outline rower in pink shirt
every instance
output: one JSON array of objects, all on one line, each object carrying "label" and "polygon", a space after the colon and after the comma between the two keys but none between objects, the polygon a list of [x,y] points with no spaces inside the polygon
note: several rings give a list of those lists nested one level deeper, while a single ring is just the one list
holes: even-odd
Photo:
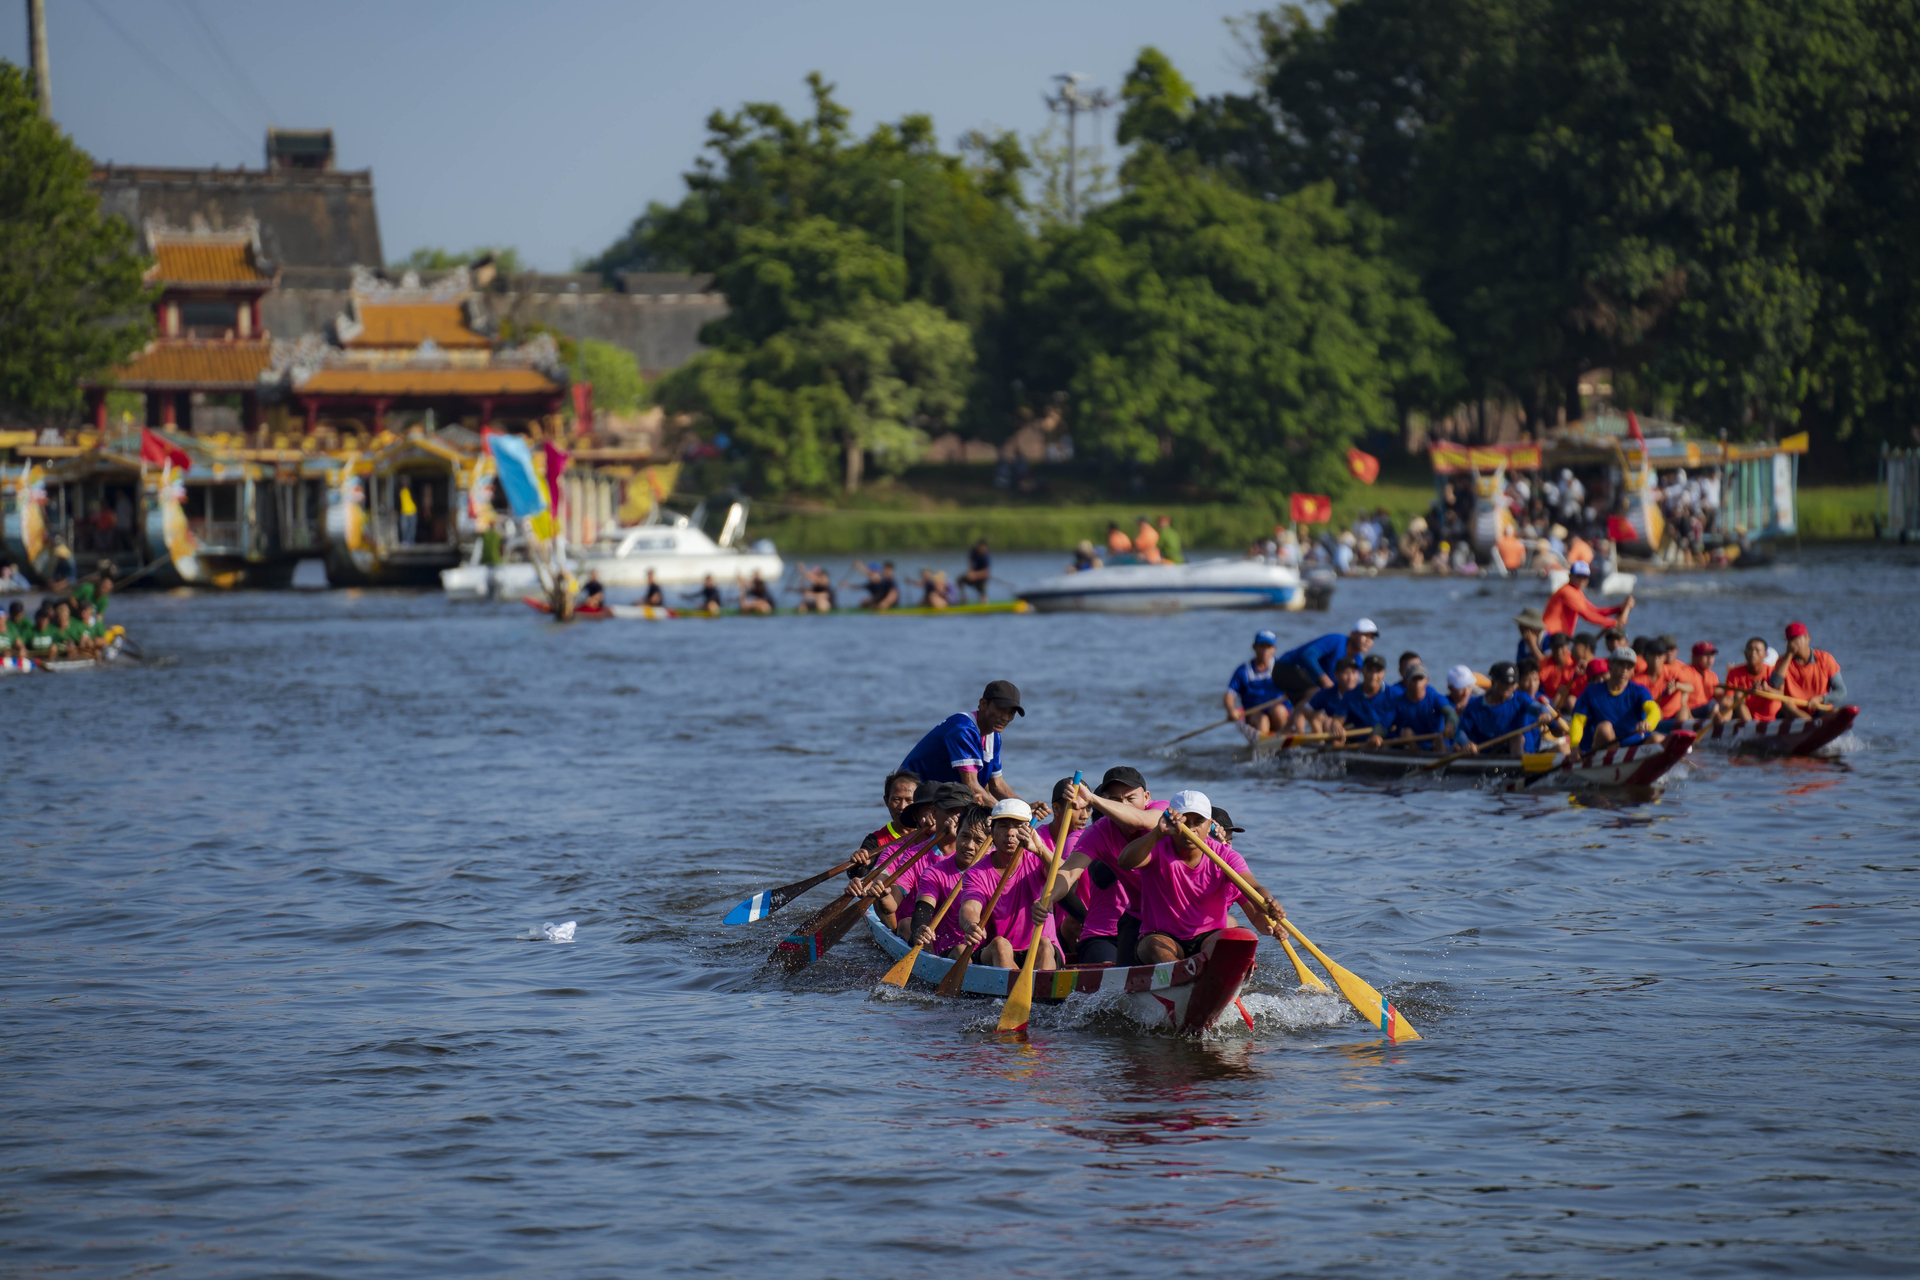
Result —
[{"label": "rower in pink shirt", "polygon": [[[992,854],[979,865],[992,871],[963,891],[960,906],[967,941],[976,944],[975,961],[1003,968],[1020,968],[1033,933],[1029,919],[1047,886],[1047,850],[1032,827],[1032,809],[1023,800],[1007,799],[997,803],[991,813],[993,839]],[[1049,901],[1035,969],[1048,972],[1060,966],[1061,953]],[[1009,877],[991,916],[983,920],[984,909],[1004,871]]]},{"label": "rower in pink shirt", "polygon": [[966,939],[958,901],[935,928],[931,922],[940,905],[965,876],[968,888],[963,894],[983,884],[989,897],[998,874],[987,868],[984,860],[991,845],[992,831],[987,819],[988,810],[972,805],[960,814],[954,852],[937,858],[923,859],[915,868],[907,897],[914,903],[910,921],[903,920],[899,933],[913,943],[951,958]]},{"label": "rower in pink shirt", "polygon": [[1076,800],[1095,816],[1091,824],[1079,832],[1050,899],[1050,905],[1063,899],[1077,884],[1088,913],[1081,927],[1076,964],[1131,964],[1140,923],[1134,905],[1140,873],[1119,866],[1119,855],[1131,839],[1152,827],[1166,802],[1153,802],[1141,774],[1129,766],[1109,768],[1097,789],[1079,788]]},{"label": "rower in pink shirt", "polygon": [[[1177,961],[1209,949],[1220,931],[1233,923],[1227,908],[1241,896],[1238,889],[1213,859],[1174,836],[1174,824],[1183,824],[1255,888],[1275,912],[1279,904],[1251,872],[1246,863],[1227,841],[1216,837],[1211,803],[1202,792],[1187,790],[1176,793],[1156,827],[1131,841],[1119,857],[1121,867],[1138,869],[1141,934],[1137,947],[1138,963],[1155,964]],[[1273,927],[1262,912],[1247,912],[1256,930],[1272,935]]]}]

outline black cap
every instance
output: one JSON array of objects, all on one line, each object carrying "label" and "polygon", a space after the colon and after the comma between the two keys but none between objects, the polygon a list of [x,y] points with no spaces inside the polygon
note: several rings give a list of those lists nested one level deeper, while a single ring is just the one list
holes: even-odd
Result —
[{"label": "black cap", "polygon": [[1384,671],[1387,667],[1387,662],[1383,655],[1375,654],[1368,654],[1361,663],[1363,671],[1368,670]]},{"label": "black cap", "polygon": [[1095,791],[1103,794],[1109,787],[1118,786],[1124,790],[1139,789],[1146,790],[1146,783],[1143,776],[1138,770],[1128,766],[1116,766],[1107,770]]},{"label": "black cap", "polygon": [[1548,635],[1548,649],[1571,646],[1572,641],[1571,637],[1565,633],[1555,632]]},{"label": "black cap", "polygon": [[983,692],[982,699],[1013,710],[1024,717],[1020,692],[1014,684],[1005,680],[996,680],[989,683]]},{"label": "black cap", "polygon": [[1680,647],[1677,637],[1671,634],[1663,634],[1658,637],[1658,642],[1664,652],[1677,652]]},{"label": "black cap", "polygon": [[1507,661],[1503,661],[1493,664],[1489,669],[1489,679],[1496,684],[1517,682],[1517,671],[1514,663]]},{"label": "black cap", "polygon": [[1230,834],[1237,833],[1243,833],[1245,829],[1234,825],[1226,810],[1216,805],[1212,809],[1211,817],[1213,822],[1219,826],[1223,832]]},{"label": "black cap", "polygon": [[955,783],[941,783],[934,787],[933,801],[942,809],[951,810],[963,809],[975,803],[973,792],[963,784]]},{"label": "black cap", "polygon": [[916,788],[909,808],[925,804],[935,803],[938,797],[938,785],[922,781]]}]

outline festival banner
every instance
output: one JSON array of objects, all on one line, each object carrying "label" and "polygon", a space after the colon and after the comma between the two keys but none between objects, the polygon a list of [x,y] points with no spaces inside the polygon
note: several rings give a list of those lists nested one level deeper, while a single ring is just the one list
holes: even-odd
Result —
[{"label": "festival banner", "polygon": [[524,439],[503,433],[489,432],[486,436],[487,447],[493,458],[501,487],[516,518],[525,518],[542,514],[549,509],[546,492],[534,464],[531,453]]}]

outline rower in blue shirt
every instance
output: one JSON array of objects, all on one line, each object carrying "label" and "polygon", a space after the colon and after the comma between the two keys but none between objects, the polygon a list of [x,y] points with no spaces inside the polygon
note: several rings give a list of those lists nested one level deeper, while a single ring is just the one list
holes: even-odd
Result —
[{"label": "rower in blue shirt", "polygon": [[1609,653],[1607,681],[1589,683],[1574,704],[1571,736],[1577,750],[1590,751],[1664,740],[1656,730],[1661,718],[1659,707],[1646,687],[1632,678],[1638,655],[1623,644]]},{"label": "rower in blue shirt", "polygon": [[1354,659],[1343,657],[1335,665],[1335,686],[1316,691],[1298,711],[1293,731],[1319,733],[1331,731],[1344,717],[1348,695],[1356,690],[1360,682],[1360,665]]},{"label": "rower in blue shirt", "polygon": [[[1486,695],[1473,697],[1459,715],[1460,732],[1466,741],[1463,749],[1477,756],[1481,745],[1515,732],[1528,725],[1537,725],[1554,718],[1552,710],[1517,688],[1518,678],[1516,665],[1510,661],[1493,664],[1488,674],[1492,683]],[[1498,745],[1496,751],[1516,756],[1537,748],[1539,731],[1537,727]]]},{"label": "rower in blue shirt", "polygon": [[1344,741],[1345,732],[1372,734],[1386,729],[1392,719],[1392,702],[1397,695],[1385,685],[1386,661],[1381,655],[1369,654],[1360,665],[1359,685],[1343,697],[1342,718],[1344,723],[1336,733],[1336,742]]},{"label": "rower in blue shirt", "polygon": [[1430,688],[1424,666],[1416,661],[1404,669],[1401,693],[1391,700],[1391,714],[1385,737],[1398,740],[1425,739],[1416,744],[1421,751],[1445,750],[1458,732],[1459,718],[1448,698]]},{"label": "rower in blue shirt", "polygon": [[894,772],[912,773],[931,785],[946,782],[965,785],[979,804],[990,806],[1000,799],[1015,798],[1003,775],[1001,756],[1002,733],[1016,715],[1025,716],[1017,687],[1004,679],[988,683],[975,711],[955,713],[926,733]]},{"label": "rower in blue shirt", "polygon": [[1230,679],[1223,700],[1229,716],[1253,739],[1283,730],[1293,709],[1274,681],[1277,637],[1271,630],[1260,630],[1253,639],[1253,657],[1237,669]]},{"label": "rower in blue shirt", "polygon": [[1281,655],[1276,662],[1275,683],[1296,704],[1304,702],[1315,690],[1334,687],[1334,668],[1341,657],[1351,657],[1357,662],[1369,652],[1379,635],[1378,627],[1369,619],[1361,618],[1348,634],[1328,633]]}]

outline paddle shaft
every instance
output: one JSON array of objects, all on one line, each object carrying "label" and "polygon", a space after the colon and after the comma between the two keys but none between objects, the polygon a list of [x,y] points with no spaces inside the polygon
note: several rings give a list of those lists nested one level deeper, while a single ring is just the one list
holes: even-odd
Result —
[{"label": "paddle shaft", "polygon": [[[1046,922],[1045,918],[1033,925],[1029,945],[1019,973],[1011,989],[996,1030],[1002,1034],[1024,1030],[1030,1018],[1034,977],[1039,947],[1042,943]],[[1044,902],[1049,898],[1062,860],[1057,847],[1049,859],[1046,880],[1039,900]]]},{"label": "paddle shaft", "polygon": [[1196,846],[1222,870],[1241,893],[1245,904],[1249,910],[1258,909],[1272,924],[1284,919],[1284,910],[1280,910],[1277,915],[1267,909],[1269,902],[1277,909],[1278,903],[1269,896],[1264,894],[1236,870],[1204,840],[1197,836],[1182,822],[1176,821],[1173,825],[1178,837]]},{"label": "paddle shaft", "polygon": [[1764,686],[1756,686],[1750,693],[1806,710],[1813,709],[1812,702],[1795,698],[1783,694]]},{"label": "paddle shaft", "polygon": [[[1222,720],[1217,721],[1167,742],[1162,746],[1172,746],[1218,727],[1234,722],[1234,717],[1230,716]],[[1287,699],[1280,697],[1241,712],[1243,717],[1263,711]]]},{"label": "paddle shaft", "polygon": [[[914,965],[923,949],[923,944],[915,942],[908,953],[882,979],[883,983],[903,987],[913,971]],[[971,868],[962,868],[955,884],[939,905],[927,928],[936,932],[951,908],[957,901],[966,884],[966,871]]]},{"label": "paddle shaft", "polygon": [[836,916],[824,922],[814,934],[814,958],[825,952],[833,945],[866,913],[868,898],[883,896],[909,870],[931,850],[938,847],[936,840],[931,839],[880,886],[878,894],[862,894],[853,896],[852,901]]},{"label": "paddle shaft", "polygon": [[[796,897],[835,875],[844,873],[855,865],[852,860],[848,860],[806,879],[765,891],[767,906],[762,918],[778,910]],[[750,895],[744,905],[760,895]]]},{"label": "paddle shaft", "polygon": [[[1542,726],[1546,722],[1538,720],[1477,745],[1479,750],[1504,744]],[[1463,749],[1452,753],[1423,767],[1427,771],[1433,770],[1474,753]]]},{"label": "paddle shaft", "polygon": [[[976,947],[973,943],[964,944],[959,956],[936,990],[936,994],[952,996],[959,993]],[[994,891],[983,908],[980,918],[983,929],[989,921],[1009,882],[1013,868],[1018,865],[1019,859],[1015,858],[1002,870]]]}]

